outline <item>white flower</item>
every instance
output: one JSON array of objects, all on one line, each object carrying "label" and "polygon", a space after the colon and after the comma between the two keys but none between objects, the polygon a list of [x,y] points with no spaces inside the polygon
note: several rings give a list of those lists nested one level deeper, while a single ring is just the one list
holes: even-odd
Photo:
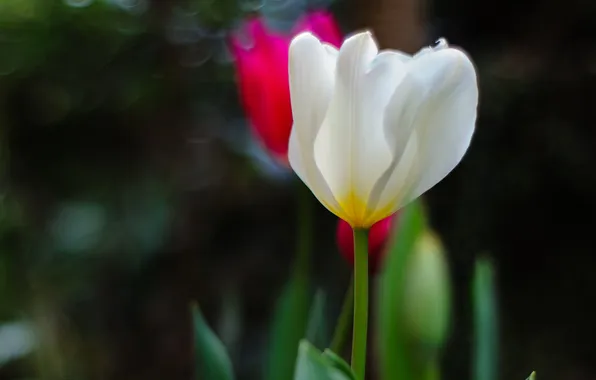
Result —
[{"label": "white flower", "polygon": [[450,47],[441,39],[436,46],[423,49],[413,56],[397,51],[379,51],[371,33],[363,32],[346,39],[339,51],[329,45],[322,43],[310,33],[303,33],[295,37],[290,45],[289,60],[290,93],[294,121],[289,144],[289,162],[293,169],[324,206],[356,228],[366,228],[395,212],[442,180],[461,160],[469,145],[475,126],[478,92],[475,69],[471,61],[462,51]]}]

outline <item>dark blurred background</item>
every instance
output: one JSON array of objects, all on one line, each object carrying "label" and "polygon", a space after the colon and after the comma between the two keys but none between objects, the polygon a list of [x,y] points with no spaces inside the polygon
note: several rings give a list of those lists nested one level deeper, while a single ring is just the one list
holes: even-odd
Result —
[{"label": "dark blurred background", "polygon": [[[596,379],[595,235],[596,217],[596,135],[593,116],[596,105],[596,2],[585,0],[500,1],[428,0],[1,0],[0,11],[0,379],[190,379],[193,371],[188,300],[198,300],[207,319],[229,349],[239,379],[257,379],[262,369],[273,306],[289,274],[295,243],[295,177],[270,161],[251,136],[237,95],[232,58],[225,40],[251,12],[266,16],[275,27],[286,30],[308,8],[327,8],[335,14],[346,33],[365,27],[373,29],[382,47],[398,48],[412,53],[442,36],[470,53],[479,71],[481,101],[476,136],[461,166],[427,194],[432,224],[446,243],[456,291],[453,330],[444,355],[445,379],[465,379],[469,375],[471,332],[470,280],[475,257],[482,252],[494,255],[498,268],[501,327],[501,379],[523,379],[534,369],[542,379]],[[338,308],[351,270],[335,248],[335,218],[317,203],[315,269],[316,283],[325,290]]]}]

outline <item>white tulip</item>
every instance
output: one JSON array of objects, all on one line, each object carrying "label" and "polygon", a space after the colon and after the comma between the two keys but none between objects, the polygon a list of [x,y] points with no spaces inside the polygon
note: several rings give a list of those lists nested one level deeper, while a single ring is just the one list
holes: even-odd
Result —
[{"label": "white tulip", "polygon": [[440,40],[435,47],[426,47],[413,56],[397,51],[379,51],[370,32],[363,32],[346,39],[339,50],[321,42],[310,33],[302,33],[293,39],[289,52],[289,74],[291,102],[294,122],[289,143],[289,161],[292,168],[323,205],[354,228],[365,228],[390,215],[438,183],[459,163],[467,149],[474,131],[478,100],[477,80],[474,65],[462,51],[447,46],[446,40]]}]

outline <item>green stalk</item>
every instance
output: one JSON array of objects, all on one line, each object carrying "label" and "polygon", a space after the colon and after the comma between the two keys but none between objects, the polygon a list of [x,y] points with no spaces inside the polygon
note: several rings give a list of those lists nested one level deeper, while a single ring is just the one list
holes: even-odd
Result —
[{"label": "green stalk", "polygon": [[364,380],[365,374],[367,336],[368,312],[368,229],[358,229],[354,228],[354,249],[355,255],[354,276],[355,280],[354,287],[354,312],[352,354],[352,358],[351,362],[353,370],[359,380]]},{"label": "green stalk", "polygon": [[351,277],[344,299],[338,320],[336,325],[330,347],[332,351],[341,356],[342,350],[345,344],[345,339],[350,327],[350,323],[353,315],[354,295],[354,278]]}]

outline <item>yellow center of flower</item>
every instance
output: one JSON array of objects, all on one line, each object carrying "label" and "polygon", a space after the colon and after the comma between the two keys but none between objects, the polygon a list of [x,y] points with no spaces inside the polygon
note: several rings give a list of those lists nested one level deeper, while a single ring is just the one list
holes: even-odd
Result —
[{"label": "yellow center of flower", "polygon": [[357,196],[354,192],[349,192],[344,198],[338,199],[339,207],[339,211],[326,205],[330,210],[340,218],[347,222],[354,228],[370,228],[375,223],[391,215],[394,211],[391,203],[371,209],[367,199],[363,199]]}]

